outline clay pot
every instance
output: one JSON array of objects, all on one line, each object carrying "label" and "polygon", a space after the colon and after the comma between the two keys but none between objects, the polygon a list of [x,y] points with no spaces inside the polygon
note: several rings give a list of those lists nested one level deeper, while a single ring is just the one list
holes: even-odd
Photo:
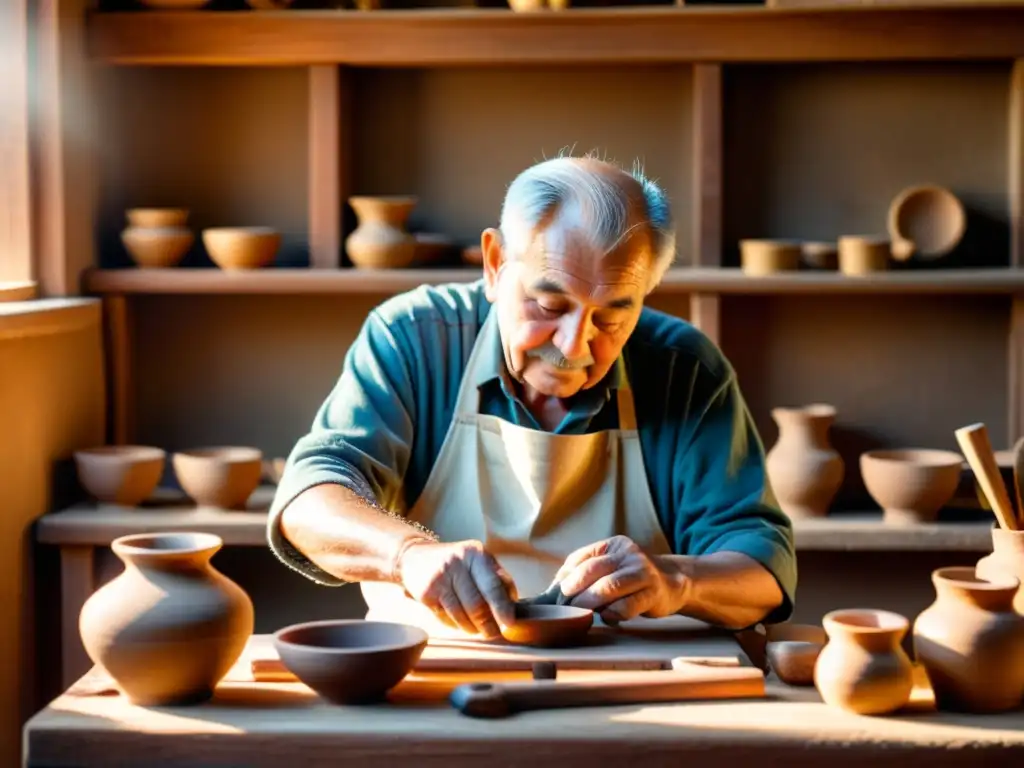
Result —
[{"label": "clay pot", "polygon": [[358,227],[345,239],[346,251],[353,264],[358,268],[377,269],[400,268],[409,266],[413,262],[416,252],[416,239],[405,230],[406,222],[417,202],[416,197],[372,197],[356,196],[348,199],[358,218]]},{"label": "clay pot", "polygon": [[132,260],[141,268],[166,268],[176,266],[185,256],[194,242],[194,235],[187,226],[188,210],[177,208],[136,208],[125,211],[129,225],[121,233],[121,241]]},{"label": "clay pot", "polygon": [[103,446],[75,451],[73,455],[79,480],[86,491],[98,501],[131,507],[138,506],[152,494],[161,479],[165,464],[165,452],[158,448],[146,446]]},{"label": "clay pot", "polygon": [[1024,618],[1014,611],[1012,604],[1021,582],[1014,576],[996,576],[990,581],[978,578],[973,567],[954,567],[935,570],[932,576],[937,598],[914,622],[913,639],[915,656],[925,669],[935,696],[937,708],[941,710],[987,713],[1004,711],[1016,708],[1024,698]]},{"label": "clay pot", "polygon": [[960,482],[963,460],[963,456],[952,451],[919,449],[877,450],[863,453],[860,458],[861,473],[866,489],[883,511],[883,522],[896,525],[908,525],[931,522],[935,520],[940,509],[952,499]]},{"label": "clay pot", "polygon": [[448,261],[450,255],[455,249],[455,242],[446,235],[435,233],[418,233],[414,235],[415,247],[414,264],[419,265],[434,265]]},{"label": "clay pot", "polygon": [[281,244],[281,234],[275,230],[267,227],[223,227],[205,229],[202,233],[202,240],[210,258],[220,269],[233,270],[259,269],[272,263]]},{"label": "clay pot", "polygon": [[94,593],[86,602],[80,614],[79,627],[84,647],[93,662],[104,668],[131,703],[146,706],[178,705],[205,701],[238,658],[254,628],[254,608],[248,594],[212,566],[210,560],[222,545],[222,540],[213,534],[184,532],[128,535],[112,541],[112,550],[125,564],[125,570]]},{"label": "clay pot", "polygon": [[501,629],[502,636],[508,641],[516,644],[540,647],[568,647],[580,645],[585,642],[593,623],[594,614],[591,610],[565,605],[538,605],[516,604],[515,609],[515,622]]},{"label": "clay pot", "polygon": [[[976,565],[976,574],[980,579],[993,580],[1015,577],[1024,583],[1024,531],[1013,531],[994,526],[992,530],[993,552],[980,559]],[[1019,589],[1015,595],[1013,605],[1017,612],[1024,615],[1024,589]]]},{"label": "clay pot", "polygon": [[913,666],[901,644],[909,628],[909,620],[900,615],[886,611],[863,609],[831,611],[823,617],[823,626],[828,636],[828,642],[818,656],[814,673],[815,686],[826,703],[854,713],[869,715],[885,714],[898,710],[908,702],[913,688]]},{"label": "clay pot", "polygon": [[770,484],[781,509],[792,519],[825,517],[845,475],[845,463],[829,442],[829,430],[836,417],[836,408],[826,404],[814,404],[805,407],[772,409],[772,416],[779,428],[779,438],[766,457],[766,468]]},{"label": "clay pot", "polygon": [[866,236],[843,236],[838,239],[838,262],[840,273],[851,276],[862,276],[887,270],[893,246],[887,238]]},{"label": "clay pot", "polygon": [[966,230],[967,219],[964,207],[958,198],[949,190],[938,186],[925,185],[909,187],[903,190],[892,201],[888,213],[888,231],[893,240],[911,243],[911,252],[924,259],[935,259],[949,254],[960,242]]},{"label": "clay pot", "polygon": [[827,242],[809,241],[801,244],[801,258],[804,264],[813,269],[826,270],[838,270],[838,250],[836,242]]},{"label": "clay pot", "polygon": [[772,669],[782,682],[794,686],[813,686],[816,661],[827,641],[826,633],[822,627],[814,625],[786,623],[766,626],[766,656]]},{"label": "clay pot", "polygon": [[198,504],[228,509],[244,509],[249,498],[260,482],[263,474],[262,453],[258,449],[243,447],[217,447],[178,452],[173,455],[172,462],[178,480],[186,494]]},{"label": "clay pot", "polygon": [[510,8],[515,12],[533,12],[545,10],[545,0],[508,0]]},{"label": "clay pot", "polygon": [[141,228],[169,228],[186,226],[190,210],[183,208],[134,208],[126,210],[126,217],[130,227]]},{"label": "clay pot", "polygon": [[740,241],[742,271],[746,274],[754,276],[761,276],[783,271],[790,271],[799,269],[801,254],[801,247],[798,242],[786,240],[766,240],[748,239]]}]

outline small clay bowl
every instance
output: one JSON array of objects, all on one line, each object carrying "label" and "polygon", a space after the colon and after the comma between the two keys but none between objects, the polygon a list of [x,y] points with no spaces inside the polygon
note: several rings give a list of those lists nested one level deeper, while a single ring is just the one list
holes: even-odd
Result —
[{"label": "small clay bowl", "polygon": [[281,234],[275,230],[267,227],[222,227],[203,229],[202,240],[209,256],[216,265],[225,270],[241,270],[261,268],[271,264],[281,244]]},{"label": "small clay bowl", "polygon": [[263,460],[262,465],[262,471],[263,477],[270,483],[275,485],[279,483],[284,471],[287,459],[279,457],[268,460]]},{"label": "small clay bowl", "polygon": [[541,647],[569,647],[583,644],[593,624],[594,614],[591,610],[570,606],[546,605],[528,605],[516,604],[515,609],[515,622],[501,630],[504,639],[514,644]]},{"label": "small clay bowl", "polygon": [[799,269],[801,256],[801,246],[799,242],[788,240],[766,240],[749,239],[740,241],[741,257],[741,264],[743,272],[748,275],[761,276],[786,271],[791,271]]},{"label": "small clay bowl", "polygon": [[123,244],[135,263],[141,268],[169,268],[177,265],[187,253],[194,241],[194,235],[188,228],[175,226],[147,228],[141,227],[129,227],[122,232],[121,237]]},{"label": "small clay bowl", "polygon": [[417,233],[413,236],[415,243],[413,263],[417,265],[432,265],[446,261],[455,248],[455,242],[446,235],[434,233]]},{"label": "small clay bowl", "polygon": [[835,242],[813,241],[808,241],[801,244],[801,261],[812,269],[827,270],[838,270],[838,247]]},{"label": "small clay bowl", "polygon": [[866,235],[846,235],[839,238],[837,242],[838,252],[838,267],[840,272],[849,276],[864,276],[884,271],[888,269],[893,247],[891,241],[886,237]]},{"label": "small clay bowl", "polygon": [[428,642],[428,635],[423,629],[405,624],[357,619],[316,621],[286,627],[273,634],[273,642],[282,664],[302,682],[327,701],[339,705],[360,704],[378,702],[411,671],[420,658]]},{"label": "small clay bowl", "polygon": [[828,638],[823,628],[814,625],[784,623],[766,627],[766,653],[770,666],[782,682],[792,686],[809,686],[814,684],[814,668],[818,657]]},{"label": "small clay bowl", "polygon": [[967,223],[966,212],[960,200],[946,188],[929,185],[909,187],[903,190],[892,201],[888,213],[888,231],[893,240],[904,240],[913,243],[913,251],[922,259],[935,259],[947,255],[958,245],[966,230]]},{"label": "small clay bowl", "polygon": [[244,509],[249,498],[261,481],[263,472],[261,451],[255,448],[230,446],[197,449],[175,453],[172,458],[173,467],[178,480],[184,492],[199,505],[219,507],[225,509]]},{"label": "small clay bowl", "polygon": [[866,489],[883,510],[884,523],[900,525],[934,522],[939,510],[951,500],[959,484],[964,460],[962,455],[953,451],[922,449],[880,450],[864,452],[860,457],[861,473]]},{"label": "small clay bowl", "polygon": [[73,455],[79,480],[86,491],[98,501],[126,506],[137,506],[147,499],[157,487],[164,470],[166,455],[162,449],[148,446],[127,445],[123,446],[103,446],[75,451]]},{"label": "small clay bowl", "polygon": [[126,211],[126,216],[129,226],[148,229],[157,228],[182,227],[186,225],[190,210],[182,208],[133,208]]}]

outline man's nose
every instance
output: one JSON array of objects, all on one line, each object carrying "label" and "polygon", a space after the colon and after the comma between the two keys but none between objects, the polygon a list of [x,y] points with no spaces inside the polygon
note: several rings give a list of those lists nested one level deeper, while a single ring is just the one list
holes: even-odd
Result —
[{"label": "man's nose", "polygon": [[590,336],[589,331],[589,320],[584,313],[575,313],[565,317],[560,332],[560,339],[556,341],[558,348],[568,360],[577,360],[588,356]]}]

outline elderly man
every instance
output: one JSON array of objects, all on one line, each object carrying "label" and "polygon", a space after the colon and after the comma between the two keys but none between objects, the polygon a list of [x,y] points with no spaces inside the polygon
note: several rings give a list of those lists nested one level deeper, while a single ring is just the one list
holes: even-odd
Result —
[{"label": "elderly man", "polygon": [[484,279],[471,284],[422,287],[386,301],[372,312],[347,355],[340,379],[290,456],[269,516],[270,547],[283,562],[325,586],[359,581],[372,616],[417,623],[437,634],[454,632],[493,638],[513,619],[513,602],[559,583],[563,602],[595,610],[607,623],[680,613],[732,630],[784,619],[792,612],[796,574],[791,525],[775,504],[766,482],[762,446],[727,359],[689,323],[643,306],[674,258],[673,226],[664,193],[651,180],[596,159],[561,157],[528,168],[509,185],[498,228],[483,232]]}]

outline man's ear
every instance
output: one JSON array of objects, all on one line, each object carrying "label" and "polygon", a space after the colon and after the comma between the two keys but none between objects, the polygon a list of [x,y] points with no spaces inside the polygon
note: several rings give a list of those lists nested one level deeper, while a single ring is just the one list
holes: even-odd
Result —
[{"label": "man's ear", "polygon": [[481,234],[481,245],[485,285],[485,294],[489,302],[495,303],[498,293],[498,275],[501,267],[504,262],[504,256],[503,243],[500,231],[495,228],[487,228]]}]

